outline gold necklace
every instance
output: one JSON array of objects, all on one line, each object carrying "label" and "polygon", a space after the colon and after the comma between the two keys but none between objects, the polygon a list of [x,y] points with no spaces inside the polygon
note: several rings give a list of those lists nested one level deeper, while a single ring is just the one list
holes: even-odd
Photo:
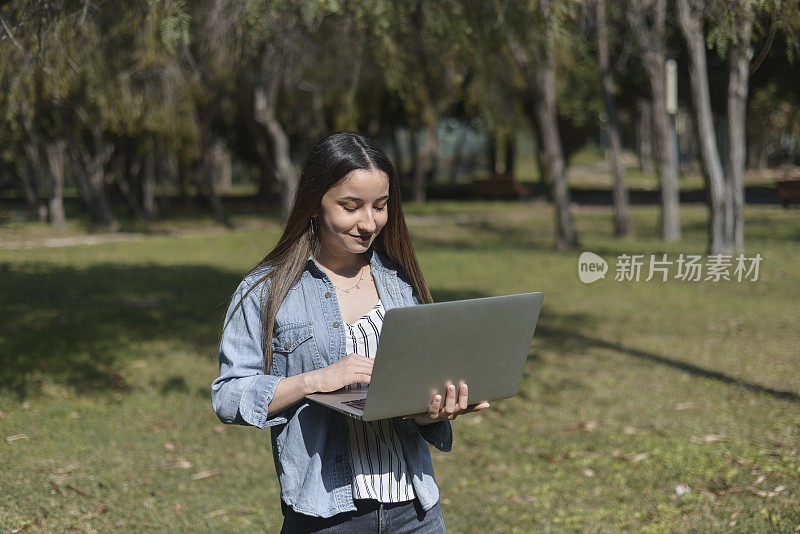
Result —
[{"label": "gold necklace", "polygon": [[345,293],[349,293],[351,290],[356,289],[360,289],[360,283],[362,282],[363,278],[363,273],[365,265],[360,270],[360,276],[358,281],[355,285],[351,287],[346,289],[340,288],[334,284],[333,284],[335,288],[336,289]]}]

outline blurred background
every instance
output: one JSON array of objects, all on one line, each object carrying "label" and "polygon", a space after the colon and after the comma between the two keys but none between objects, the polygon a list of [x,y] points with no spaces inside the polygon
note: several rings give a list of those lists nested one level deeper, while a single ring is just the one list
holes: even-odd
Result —
[{"label": "blurred background", "polygon": [[[149,0],[145,2],[11,0],[0,5],[0,364],[0,527],[7,530],[194,530],[277,531],[281,523],[278,488],[266,432],[219,425],[208,400],[224,309],[239,280],[277,241],[306,153],[317,140],[337,130],[355,130],[376,138],[399,170],[409,227],[435,301],[544,290],[545,305],[518,396],[474,417],[458,419],[453,453],[433,452],[447,525],[456,532],[679,530],[797,531],[800,493],[800,376],[797,347],[797,303],[800,298],[800,91],[800,3],[780,0],[606,0],[364,1]],[[615,259],[625,254],[673,261],[669,278],[614,279]],[[730,277],[679,278],[676,260],[684,254],[728,259]],[[610,264],[606,278],[588,286],[577,277],[580,251],[593,251]],[[736,258],[762,257],[759,272],[736,280]]]}]

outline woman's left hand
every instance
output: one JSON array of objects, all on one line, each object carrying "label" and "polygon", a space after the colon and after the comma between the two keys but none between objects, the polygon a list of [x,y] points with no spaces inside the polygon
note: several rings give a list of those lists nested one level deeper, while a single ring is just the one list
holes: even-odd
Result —
[{"label": "woman's left hand", "polygon": [[451,384],[447,389],[446,396],[443,401],[441,393],[434,395],[427,413],[416,414],[404,417],[405,418],[411,417],[419,424],[423,425],[445,420],[453,420],[459,415],[480,411],[490,406],[489,402],[485,401],[470,405],[468,403],[468,384],[462,383],[457,395],[455,386]]}]

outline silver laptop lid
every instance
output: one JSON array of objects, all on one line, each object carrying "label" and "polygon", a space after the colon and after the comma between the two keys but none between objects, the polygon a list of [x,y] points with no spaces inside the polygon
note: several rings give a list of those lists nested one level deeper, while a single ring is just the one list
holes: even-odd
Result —
[{"label": "silver laptop lid", "polygon": [[446,394],[446,384],[466,382],[469,387],[469,403],[512,397],[517,393],[543,300],[542,292],[455,301],[392,309],[386,312],[374,365],[363,420],[373,420],[426,411],[435,393]]}]

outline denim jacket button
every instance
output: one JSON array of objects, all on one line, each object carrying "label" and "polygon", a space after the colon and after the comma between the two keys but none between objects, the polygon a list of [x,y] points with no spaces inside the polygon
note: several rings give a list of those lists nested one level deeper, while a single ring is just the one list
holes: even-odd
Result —
[{"label": "denim jacket button", "polygon": [[339,322],[334,322],[333,325],[334,328],[339,328],[340,325]]},{"label": "denim jacket button", "polygon": [[325,298],[331,298],[332,296],[332,294],[330,292],[326,292],[325,294]]},{"label": "denim jacket button", "polygon": [[291,348],[292,344],[292,343],[288,341],[284,343],[284,348],[288,350],[289,349]]}]

